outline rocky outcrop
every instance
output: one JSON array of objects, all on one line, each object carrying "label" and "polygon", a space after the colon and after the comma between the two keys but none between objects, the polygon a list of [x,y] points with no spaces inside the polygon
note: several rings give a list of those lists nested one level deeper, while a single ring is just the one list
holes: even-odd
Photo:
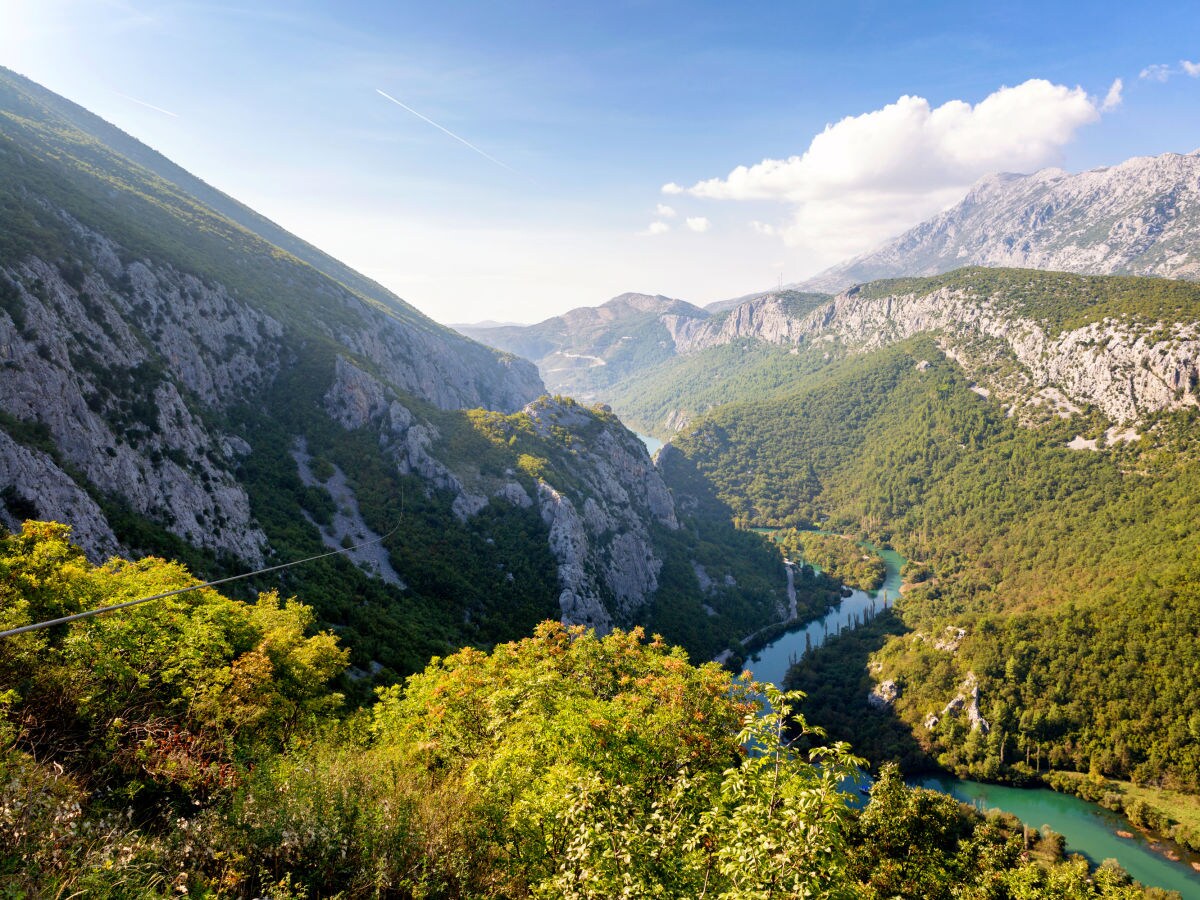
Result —
[{"label": "rocky outcrop", "polygon": [[72,541],[84,547],[92,562],[100,562],[117,553],[119,548],[116,537],[98,504],[55,464],[48,454],[22,446],[0,430],[0,483],[6,487],[0,493],[0,524],[16,532],[24,519],[50,520],[72,524]]},{"label": "rocky outcrop", "polygon": [[882,710],[890,708],[900,696],[901,690],[897,682],[893,680],[886,680],[874,685],[867,697],[867,704],[873,708]]},{"label": "rocky outcrop", "polygon": [[[464,522],[488,505],[488,498],[482,492],[468,490],[463,481],[434,455],[433,446],[440,436],[435,425],[419,420],[381,381],[340,356],[335,364],[335,380],[324,397],[326,412],[346,429],[355,429],[371,424],[380,429],[380,443],[392,457],[400,474],[417,476],[427,481],[427,489],[446,491],[453,495],[452,510],[458,519]],[[499,496],[521,506],[522,500],[505,484],[498,489]]]},{"label": "rocky outcrop", "polygon": [[500,354],[459,336],[407,326],[382,310],[360,303],[356,322],[336,333],[340,344],[376,366],[382,378],[396,388],[421,398],[443,409],[485,408],[514,411],[544,392],[535,364],[510,354]]},{"label": "rocky outcrop", "polygon": [[[89,246],[94,267],[61,271],[59,266],[35,257],[0,272],[9,300],[0,318],[0,409],[11,416],[44,429],[59,456],[102,494],[117,497],[135,511],[191,543],[256,564],[262,561],[265,537],[252,519],[248,497],[232,473],[231,445],[204,422],[204,406],[233,402],[271,377],[278,361],[271,344],[281,331],[278,323],[236,301],[228,292],[170,268],[136,261],[123,266],[114,244],[70,220],[75,231]],[[83,505],[74,504],[77,517],[65,519],[89,555],[101,556],[113,551],[111,530],[95,527]]]},{"label": "rocky outcrop", "polygon": [[612,630],[613,620],[602,599],[599,584],[589,565],[592,554],[586,525],[571,500],[544,482],[538,482],[539,510],[549,529],[549,546],[558,563],[558,574],[560,589],[559,602],[563,623],[582,624],[596,629],[598,633],[605,634]]},{"label": "rocky outcrop", "polygon": [[1019,383],[995,383],[981,388],[1022,406],[1048,405],[1069,413],[1086,404],[1097,406],[1111,421],[1132,423],[1151,413],[1200,404],[1200,328],[1194,323],[1135,322],[1109,318],[1055,333],[1035,319],[1018,313],[1004,298],[993,298],[965,288],[944,287],[926,292],[879,296],[853,290],[843,293],[818,310],[798,319],[787,317],[776,300],[769,296],[740,307],[719,327],[704,325],[677,332],[675,339],[682,352],[696,352],[740,338],[750,338],[788,345],[834,343],[852,352],[868,352],[922,333],[942,334],[946,353],[969,367],[971,359],[970,343],[978,339],[995,340],[1020,364]]},{"label": "rocky outcrop", "polygon": [[932,730],[943,717],[965,714],[972,731],[978,730],[985,735],[990,732],[990,726],[979,710],[980,691],[977,679],[974,672],[969,672],[966,678],[960,686],[958,694],[948,702],[941,712],[940,716],[932,714],[925,719],[925,727]]},{"label": "rocky outcrop", "polygon": [[748,337],[776,344],[794,344],[805,335],[799,321],[791,315],[785,298],[778,294],[768,294],[729,310],[725,316],[708,319],[667,315],[663,320],[679,354],[686,354],[730,343],[742,337]]},{"label": "rocky outcrop", "polygon": [[656,591],[663,562],[656,548],[652,528],[679,529],[673,498],[643,444],[608,411],[586,409],[572,401],[545,397],[525,407],[518,422],[504,424],[536,439],[551,471],[536,479],[536,502],[510,471],[504,478],[488,478],[461,460],[454,468],[443,461],[438,429],[406,407],[382,381],[344,357],[335,365],[335,380],[323,398],[327,414],[347,429],[373,427],[400,474],[420,476],[432,490],[447,492],[452,496],[452,512],[464,523],[481,512],[493,498],[522,509],[535,505],[548,531],[548,544],[557,562],[562,620],[571,624],[585,624],[605,633],[617,623],[632,622]]},{"label": "rocky outcrop", "polygon": [[1131,274],[1196,279],[1200,274],[1200,153],[1133,158],[1118,165],[1069,174],[1059,169],[1047,169],[1029,175],[1003,174],[988,176],[977,183],[960,203],[880,247],[834,267],[799,285],[808,290],[839,291],[856,284],[883,278],[936,274],[969,265],[1029,268],[1093,274]]},{"label": "rocky outcrop", "polygon": [[[679,527],[672,497],[642,442],[608,413],[586,410],[572,402],[545,398],[526,408],[535,432],[548,443],[560,442],[567,435],[569,460],[559,463],[578,484],[574,502],[547,484],[539,484],[539,504],[544,520],[551,529],[551,547],[558,561],[563,592],[560,598],[564,621],[593,624],[604,630],[616,622],[631,622],[657,589],[662,565],[650,528],[651,522],[672,531]],[[598,611],[606,607],[607,622]]]}]

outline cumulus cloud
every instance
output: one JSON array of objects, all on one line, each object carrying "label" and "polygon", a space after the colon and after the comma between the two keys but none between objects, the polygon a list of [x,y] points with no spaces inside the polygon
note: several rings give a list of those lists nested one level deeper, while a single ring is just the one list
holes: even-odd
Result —
[{"label": "cumulus cloud", "polygon": [[691,231],[700,233],[708,231],[711,225],[710,221],[705,217],[687,217],[685,223]]},{"label": "cumulus cloud", "polygon": [[1118,77],[1113,82],[1104,98],[1101,107],[1101,111],[1107,112],[1119,106],[1122,102],[1123,80]]},{"label": "cumulus cloud", "polygon": [[1171,74],[1171,67],[1165,64],[1152,64],[1143,69],[1139,74],[1139,78],[1143,80],[1162,82],[1166,82]]},{"label": "cumulus cloud", "polygon": [[685,188],[678,184],[673,182],[668,183],[663,185],[661,189],[662,193],[670,195],[678,195],[685,192]]},{"label": "cumulus cloud", "polygon": [[661,203],[656,206],[656,215],[662,218],[672,218],[678,215],[677,214],[676,210],[669,206]]},{"label": "cumulus cloud", "polygon": [[770,237],[776,237],[780,232],[773,225],[759,221],[752,221],[751,226],[756,233]]},{"label": "cumulus cloud", "polygon": [[[957,202],[978,178],[999,171],[1031,171],[1055,162],[1079,128],[1098,119],[1103,105],[1084,91],[1037,79],[1012,87],[1002,87],[975,105],[956,99],[935,108],[923,97],[905,96],[878,110],[842,119],[814,137],[803,154],[784,159],[767,159],[753,166],[739,166],[723,178],[707,179],[685,189],[671,182],[662,189],[668,193],[686,192],[701,199],[778,200],[793,207],[792,221],[786,226],[753,225],[761,233],[779,232],[790,245],[805,247],[830,260],[865,249]],[[1108,96],[1119,103],[1120,84],[1115,81]]]},{"label": "cumulus cloud", "polygon": [[670,231],[670,225],[661,221],[654,221],[643,231],[638,234],[648,236],[659,235]]},{"label": "cumulus cloud", "polygon": [[1181,66],[1184,72],[1189,76],[1195,78],[1200,77],[1200,62],[1193,62],[1185,60],[1181,60]]}]

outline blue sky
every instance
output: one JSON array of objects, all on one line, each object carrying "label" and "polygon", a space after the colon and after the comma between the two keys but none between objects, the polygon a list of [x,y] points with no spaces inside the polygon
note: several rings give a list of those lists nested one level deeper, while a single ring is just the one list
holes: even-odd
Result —
[{"label": "blue sky", "polygon": [[[662,293],[703,303],[802,278],[951,204],[982,173],[1057,165],[1075,171],[1140,155],[1200,148],[1200,66],[1200,13],[1192,3],[758,3],[668,3],[148,2],[144,0],[0,0],[0,61],[107,118],[210,182],[377,279],[440,321],[534,320],[628,290]],[[478,148],[479,153],[384,97],[380,90]]]}]

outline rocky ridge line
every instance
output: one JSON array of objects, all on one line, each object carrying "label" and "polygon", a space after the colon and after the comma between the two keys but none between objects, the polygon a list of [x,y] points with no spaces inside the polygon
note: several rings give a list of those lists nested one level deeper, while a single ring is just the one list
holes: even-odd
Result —
[{"label": "rocky ridge line", "polygon": [[1132,158],[1114,166],[1070,174],[1060,169],[1045,169],[1029,175],[999,174],[980,179],[960,203],[876,249],[835,266],[799,285],[808,290],[840,291],[857,284],[884,278],[937,274],[968,265],[1040,269],[1091,274],[1127,274],[1196,279],[1200,276],[1200,152]]},{"label": "rocky ridge line", "polygon": [[969,366],[971,351],[963,342],[978,337],[1001,342],[1024,369],[1023,397],[1014,395],[1013,385],[988,385],[1006,391],[1015,403],[1045,403],[1057,391],[1075,404],[1093,404],[1115,423],[1133,423],[1147,415],[1200,403],[1196,385],[1200,382],[1200,328],[1194,323],[1131,322],[1109,318],[1053,335],[1031,318],[1015,315],[1005,304],[958,289],[942,288],[933,292],[868,298],[855,291],[845,291],[823,307],[799,319],[788,316],[776,299],[770,296],[740,307],[716,328],[679,321],[672,336],[681,352],[694,353],[745,337],[791,346],[829,342],[856,352],[868,352],[918,334],[936,332],[945,336],[948,354]]}]

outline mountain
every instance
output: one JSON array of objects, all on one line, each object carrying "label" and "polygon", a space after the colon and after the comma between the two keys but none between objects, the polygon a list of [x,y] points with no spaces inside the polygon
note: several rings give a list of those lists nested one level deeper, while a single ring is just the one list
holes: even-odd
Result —
[{"label": "mountain", "polygon": [[[1011,269],[969,268],[937,276],[879,281],[851,288],[803,317],[784,316],[769,304],[749,309],[730,332],[700,330],[708,344],[672,364],[706,365],[714,382],[739,353],[751,362],[724,379],[731,397],[698,415],[668,445],[749,525],[812,527],[891,545],[908,559],[908,584],[893,616],[877,629],[832,645],[794,670],[793,683],[814,696],[813,718],[880,761],[917,751],[918,765],[940,764],[968,777],[1024,783],[1046,776],[1065,786],[1079,773],[1196,794],[1200,789],[1200,702],[1191,650],[1200,636],[1200,540],[1188,517],[1200,501],[1200,283],[1157,278],[1083,275]],[[885,681],[891,684],[884,708],[873,708],[868,697]],[[751,381],[753,373],[781,373],[773,383]],[[1154,827],[1165,833],[1176,827],[1164,817]],[[666,371],[646,375],[662,386]]]},{"label": "mountain", "polygon": [[1116,424],[1135,423],[1150,415],[1197,403],[1200,303],[1200,287],[1190,282],[1116,276],[1088,276],[1030,270],[969,268],[933,277],[878,281],[850,289],[825,302],[791,306],[781,297],[769,295],[736,308],[723,320],[678,323],[671,336],[680,356],[612,387],[610,401],[626,419],[648,433],[671,433],[717,405],[787,392],[801,378],[848,355],[863,354],[919,334],[938,334],[940,343],[978,382],[979,389],[1003,399],[1022,418],[1094,406]]},{"label": "mountain", "polygon": [[554,392],[591,400],[602,397],[606,386],[625,376],[673,354],[669,323],[707,319],[708,312],[687,302],[658,295],[625,293],[597,307],[581,307],[531,326],[479,327],[459,328],[463,333],[486,344],[535,361],[547,386]]},{"label": "mountain", "polygon": [[[763,309],[772,309],[774,317],[797,317],[829,300],[829,295],[785,290],[756,294],[714,304],[705,309],[657,295],[624,294],[598,307],[584,307],[535,325],[494,328],[464,327],[459,330],[485,343],[535,361],[547,386],[553,391],[611,404],[622,416],[633,415],[634,424],[643,432],[666,436],[687,420],[687,415],[675,408],[669,425],[644,410],[630,395],[658,383],[646,373],[688,368],[680,363],[680,355],[730,342],[740,334],[747,318],[761,319]],[[704,391],[709,375],[688,370],[668,379],[666,385],[677,385],[679,378]]]},{"label": "mountain", "polygon": [[[759,541],[752,547],[719,516],[697,523],[679,511],[641,443],[609,412],[546,399],[534,365],[452,331],[73,104],[8,71],[0,71],[0,501],[0,522],[15,530],[23,518],[63,520],[93,561],[117,553],[177,557],[205,575],[221,575],[378,539],[380,544],[247,583],[246,592],[275,588],[307,595],[324,623],[338,629],[360,671],[406,672],[463,643],[487,644],[525,634],[547,616],[600,628],[650,622],[706,658],[784,614],[786,580],[778,555]],[[711,591],[701,590],[701,571],[720,575]]]},{"label": "mountain", "polygon": [[886,278],[937,274],[968,265],[1032,268],[1091,274],[1131,274],[1200,280],[1200,150],[1191,153],[1132,158],[1118,165],[1072,174],[1049,168],[1030,175],[1002,174],[989,176],[976,183],[961,202],[880,247],[831,268],[797,286],[802,289],[835,292],[860,283]]}]

